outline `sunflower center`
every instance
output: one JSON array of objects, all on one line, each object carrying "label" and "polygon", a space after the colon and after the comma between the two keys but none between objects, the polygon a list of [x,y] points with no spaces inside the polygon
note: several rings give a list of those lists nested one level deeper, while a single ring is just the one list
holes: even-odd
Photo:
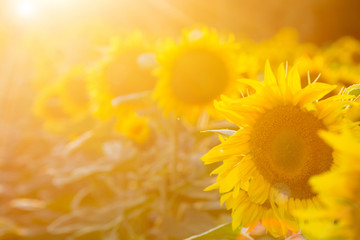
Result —
[{"label": "sunflower center", "polygon": [[[297,137],[295,133],[289,131],[283,130],[285,131],[280,132],[275,136],[271,145],[271,157],[274,163],[282,172],[294,174],[299,169],[300,169],[303,163],[304,157],[305,144],[302,138]],[[291,162],[288,160],[291,159]]]},{"label": "sunflower center", "polygon": [[183,53],[176,59],[172,70],[171,81],[171,87],[174,94],[180,101],[189,104],[205,104],[209,103],[218,97],[224,90],[227,86],[229,81],[229,73],[223,59],[217,53],[202,49],[192,49]]},{"label": "sunflower center", "polygon": [[330,169],[333,161],[332,156],[332,151],[318,135],[318,131],[325,128],[322,122],[311,113],[303,111],[299,107],[291,105],[283,105],[267,111],[260,115],[251,134],[250,151],[257,168],[267,181],[273,185],[278,184],[286,184],[289,188],[291,192],[291,196],[297,198],[309,198],[315,195],[311,190],[308,180],[311,176],[319,174]]},{"label": "sunflower center", "polygon": [[65,119],[69,117],[69,115],[65,112],[59,95],[55,92],[49,94],[46,99],[43,106],[43,110],[46,115],[53,120]]},{"label": "sunflower center", "polygon": [[88,92],[86,90],[86,81],[84,76],[77,76],[69,82],[69,86],[67,88],[68,92],[68,96],[73,100],[75,104],[77,104],[81,106],[84,106],[88,104],[90,99]]}]

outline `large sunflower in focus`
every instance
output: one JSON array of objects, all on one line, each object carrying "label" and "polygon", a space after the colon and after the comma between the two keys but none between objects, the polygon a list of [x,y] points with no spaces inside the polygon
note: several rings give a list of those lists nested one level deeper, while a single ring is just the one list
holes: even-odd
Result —
[{"label": "large sunflower in focus", "polygon": [[[279,66],[277,78],[273,73],[268,62],[265,68],[265,82],[244,79],[240,81],[255,89],[256,93],[247,97],[239,99],[232,99],[225,97],[214,105],[229,119],[241,128],[225,141],[212,149],[203,157],[203,161],[207,164],[223,161],[222,165],[213,172],[218,174],[217,183],[211,188],[218,188],[228,208],[232,208],[233,222],[233,227],[248,227],[260,221],[275,235],[287,235],[287,229],[297,231],[297,223],[293,216],[294,211],[318,204],[316,194],[312,191],[308,181],[311,177],[330,170],[333,163],[332,149],[318,136],[318,130],[333,129],[338,126],[346,109],[344,106],[350,103],[352,96],[344,95],[338,95],[327,99],[319,100],[337,86],[320,83],[311,83],[304,88],[301,87],[301,82],[298,71],[294,68],[287,72],[283,65]],[[273,215],[276,219],[269,221],[268,215]],[[276,228],[277,220],[282,224],[281,228]],[[249,214],[251,208],[251,218],[245,219]],[[240,198],[238,192],[242,193]]]},{"label": "large sunflower in focus", "polygon": [[163,109],[166,115],[173,112],[178,117],[183,117],[194,124],[204,110],[211,114],[213,107],[213,101],[219,98],[222,93],[230,94],[237,91],[236,87],[237,69],[237,57],[236,52],[237,46],[234,42],[233,37],[226,39],[221,39],[215,31],[204,28],[184,32],[181,40],[179,43],[169,40],[165,42],[158,54],[159,67],[157,74],[159,81],[155,90],[154,96],[158,101],[159,106]]},{"label": "large sunflower in focus", "polygon": [[340,134],[336,134],[322,131],[321,135],[324,139],[335,151],[335,153],[338,157],[337,168],[330,172],[311,178],[310,182],[314,189],[318,194],[321,201],[323,203],[322,208],[314,209],[310,209],[305,212],[300,212],[300,217],[304,220],[301,226],[305,236],[315,240],[315,239],[328,240],[332,239],[345,240],[355,240],[359,238],[360,234],[360,141],[352,134],[348,130]]},{"label": "large sunflower in focus", "polygon": [[112,39],[111,45],[103,59],[99,61],[92,73],[90,80],[90,90],[94,100],[95,111],[95,115],[103,119],[107,119],[115,114],[119,114],[119,108],[114,107],[113,101],[119,97],[134,94],[141,94],[153,90],[156,80],[152,73],[156,63],[151,45],[140,32],[135,32],[124,38],[116,38]]}]

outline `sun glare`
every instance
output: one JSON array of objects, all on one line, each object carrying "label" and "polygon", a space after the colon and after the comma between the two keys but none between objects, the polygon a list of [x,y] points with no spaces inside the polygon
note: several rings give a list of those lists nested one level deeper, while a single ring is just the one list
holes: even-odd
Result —
[{"label": "sun glare", "polygon": [[277,0],[246,1],[242,0],[213,1],[197,0],[0,0],[0,240],[54,240],[159,239],[184,240],[207,239],[360,240],[360,126],[360,23],[357,19],[360,0],[297,1]]},{"label": "sun glare", "polygon": [[33,1],[28,1],[24,0],[22,1],[18,1],[15,6],[15,10],[18,17],[22,18],[26,18],[27,19],[34,16],[36,12],[36,6]]}]

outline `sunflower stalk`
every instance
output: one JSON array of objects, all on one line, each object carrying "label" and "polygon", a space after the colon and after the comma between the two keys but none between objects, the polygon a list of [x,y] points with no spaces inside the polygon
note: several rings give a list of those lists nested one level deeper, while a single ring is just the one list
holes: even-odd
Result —
[{"label": "sunflower stalk", "polygon": [[179,159],[178,154],[180,149],[179,146],[179,140],[180,126],[180,122],[175,118],[173,119],[172,120],[172,133],[173,151],[173,155],[171,159],[172,160],[170,166],[170,184],[171,188],[176,187],[176,185],[178,181],[178,176],[177,167]]}]

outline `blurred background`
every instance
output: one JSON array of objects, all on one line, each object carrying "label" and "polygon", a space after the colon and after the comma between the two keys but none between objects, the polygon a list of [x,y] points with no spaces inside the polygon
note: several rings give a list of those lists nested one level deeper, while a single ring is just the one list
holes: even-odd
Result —
[{"label": "blurred background", "polygon": [[35,30],[48,37],[56,34],[57,38],[68,37],[83,36],[90,25],[95,26],[103,24],[109,28],[127,30],[138,28],[158,36],[175,34],[184,27],[191,27],[197,24],[204,24],[222,30],[231,31],[238,34],[258,40],[262,40],[270,37],[282,28],[291,26],[297,30],[302,41],[310,41],[318,43],[324,43],[335,40],[341,36],[348,35],[356,37],[360,36],[358,11],[360,7],[360,3],[354,0],[336,1],[337,0],[289,1],[283,0],[261,1],[225,0],[198,1],[182,0],[118,0],[91,1],[81,0],[74,1],[66,0],[62,1],[56,0],[1,0],[1,19],[3,23],[1,27],[9,36],[17,36]]}]

